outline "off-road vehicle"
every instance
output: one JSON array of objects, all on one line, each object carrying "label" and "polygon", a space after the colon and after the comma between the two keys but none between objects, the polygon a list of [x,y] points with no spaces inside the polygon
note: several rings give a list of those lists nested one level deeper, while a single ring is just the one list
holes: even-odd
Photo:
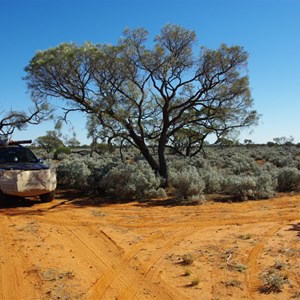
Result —
[{"label": "off-road vehicle", "polygon": [[6,141],[0,140],[0,199],[5,197],[6,195],[11,196],[24,197],[39,196],[40,200],[44,202],[51,201],[54,199],[56,186],[56,176],[54,171],[41,160],[37,158],[33,152],[28,148],[20,145],[26,143],[31,143],[31,140],[19,141]]}]

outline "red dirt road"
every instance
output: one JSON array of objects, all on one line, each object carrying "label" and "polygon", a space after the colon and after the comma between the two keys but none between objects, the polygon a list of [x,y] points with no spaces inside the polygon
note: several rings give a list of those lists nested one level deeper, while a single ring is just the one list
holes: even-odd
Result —
[{"label": "red dirt road", "polygon": [[[0,206],[0,299],[10,300],[59,299],[157,299],[161,300],[206,299],[300,299],[300,195],[291,195],[270,200],[252,201],[237,203],[208,202],[198,206],[171,206],[167,201],[133,202],[114,204],[108,204],[99,199],[81,196],[71,192],[61,191],[52,203],[39,203],[32,200],[16,201]],[[262,277],[266,278],[273,272],[284,279],[281,293],[261,293],[260,288],[265,287]]]}]

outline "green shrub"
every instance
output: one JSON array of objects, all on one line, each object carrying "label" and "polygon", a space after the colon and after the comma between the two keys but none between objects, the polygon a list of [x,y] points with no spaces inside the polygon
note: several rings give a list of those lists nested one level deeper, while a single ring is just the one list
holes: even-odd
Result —
[{"label": "green shrub", "polygon": [[101,180],[99,184],[106,194],[113,197],[134,199],[138,198],[141,199],[157,197],[163,197],[166,195],[164,190],[160,188],[161,184],[161,178],[156,177],[152,169],[143,160],[133,164],[126,164],[122,163],[112,168]]},{"label": "green shrub", "polygon": [[236,197],[241,200],[256,199],[267,199],[273,197],[275,194],[275,189],[273,179],[271,175],[267,172],[262,172],[258,175],[254,176],[241,176],[233,175],[229,176],[225,182],[224,191],[228,194]]},{"label": "green shrub", "polygon": [[192,166],[187,166],[183,169],[178,171],[172,170],[170,173],[170,185],[173,187],[175,195],[182,200],[186,200],[197,197],[203,195],[203,191],[205,187],[205,183],[199,174],[197,168]]},{"label": "green shrub", "polygon": [[288,284],[289,282],[288,278],[280,273],[278,270],[271,270],[265,274],[263,274],[260,276],[263,283],[259,288],[259,292],[262,293],[266,294],[275,293],[280,293],[282,290],[285,284]]},{"label": "green shrub", "polygon": [[207,169],[198,169],[198,171],[205,184],[205,188],[204,192],[208,194],[217,193],[221,192],[224,180],[224,177],[222,173],[218,170],[214,169],[210,167],[205,168]]},{"label": "green shrub", "polygon": [[87,166],[82,159],[73,159],[71,160],[67,159],[62,161],[58,166],[56,169],[58,184],[71,187],[83,189],[89,189],[90,187],[90,182],[89,180],[91,175],[91,171]]},{"label": "green shrub", "polygon": [[[203,194],[224,193],[240,199],[261,199],[273,197],[276,191],[283,192],[300,191],[300,161],[297,148],[276,147],[265,147],[267,146],[223,148],[208,145],[205,150],[205,157],[201,154],[191,158],[168,155],[167,159],[169,174],[169,179],[171,187],[170,192],[174,193],[181,202],[188,203],[201,198]],[[90,156],[88,150],[84,152],[70,153],[69,147],[58,147],[54,155],[56,159],[47,161],[51,166],[57,168],[58,183],[67,186],[87,190],[91,193],[105,194],[113,197],[142,198],[154,197],[165,194],[165,190],[159,189],[162,180],[156,177],[151,169],[142,157],[140,153],[134,152],[131,148],[124,152],[122,157],[126,164],[122,162],[118,152],[101,154],[94,153]],[[54,158],[52,153],[46,155],[39,149],[35,149],[39,157]],[[259,164],[254,159],[260,159]]]},{"label": "green shrub", "polygon": [[71,155],[71,149],[69,147],[63,146],[61,146],[57,148],[56,149],[53,155],[54,160],[55,159],[62,159],[69,155],[70,153]]},{"label": "green shrub", "polygon": [[296,168],[284,167],[286,168],[279,169],[278,174],[277,181],[278,179],[277,189],[280,193],[281,192],[300,191],[300,171]]},{"label": "green shrub", "polygon": [[227,178],[227,179],[225,183],[224,189],[226,193],[238,198],[238,199],[242,200],[246,200],[249,198],[254,198],[256,185],[256,182],[254,178],[250,176],[242,176],[232,175]]},{"label": "green shrub", "polygon": [[267,172],[262,172],[254,179],[256,179],[255,196],[255,198],[262,199],[266,199],[274,197],[275,193],[276,184],[274,182],[271,174]]}]

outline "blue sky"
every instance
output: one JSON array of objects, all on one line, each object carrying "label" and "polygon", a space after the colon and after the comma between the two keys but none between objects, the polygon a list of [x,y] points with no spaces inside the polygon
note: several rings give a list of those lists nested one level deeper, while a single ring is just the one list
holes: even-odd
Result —
[{"label": "blue sky", "polygon": [[[199,47],[203,45],[210,48],[217,48],[221,43],[242,45],[249,53],[249,70],[250,84],[254,101],[254,108],[262,115],[259,124],[250,135],[248,130],[242,133],[239,140],[250,139],[258,144],[272,141],[274,137],[293,136],[296,143],[300,141],[300,0],[137,0],[133,1],[123,0],[104,1],[100,0],[18,0],[0,0],[0,36],[1,40],[0,55],[0,112],[11,108],[25,110],[32,104],[23,79],[24,69],[37,50],[44,50],[64,42],[75,42],[80,44],[86,41],[115,44],[126,27],[132,28],[145,27],[153,38],[166,23],[178,24],[196,32]],[[14,135],[15,139],[25,138],[32,139],[45,134],[46,130],[53,130],[54,126],[52,122],[47,122],[38,126],[31,126],[25,131]],[[86,139],[85,118],[77,115],[72,120],[78,139],[83,143],[90,142]],[[64,132],[71,137],[70,126],[65,126]]]}]

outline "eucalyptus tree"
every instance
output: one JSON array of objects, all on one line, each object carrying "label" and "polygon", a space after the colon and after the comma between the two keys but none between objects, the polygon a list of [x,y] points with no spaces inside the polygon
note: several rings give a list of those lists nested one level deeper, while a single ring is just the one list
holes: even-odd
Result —
[{"label": "eucalyptus tree", "polygon": [[0,112],[0,136],[5,137],[11,137],[16,130],[22,130],[26,128],[28,124],[34,125],[38,125],[43,121],[48,119],[51,115],[51,110],[48,105],[46,101],[41,101],[33,100],[34,105],[27,111],[14,110],[12,109],[8,111],[4,110]]},{"label": "eucalyptus tree", "polygon": [[[110,141],[119,140],[125,141],[138,149],[156,173],[166,179],[168,178],[168,170],[166,160],[166,150],[180,134],[193,132],[192,145],[194,149],[201,148],[205,139],[212,134],[218,138],[232,130],[250,126],[256,123],[258,117],[256,111],[252,109],[253,103],[250,92],[247,70],[248,53],[241,47],[222,44],[217,50],[211,50],[204,47],[196,48],[196,36],[195,32],[176,25],[167,24],[148,46],[148,32],[142,28],[131,30],[127,28],[116,45],[86,43],[82,45],[71,43],[65,43],[46,50],[37,52],[25,69],[27,73],[25,79],[33,96],[46,101],[51,97],[66,101],[65,114],[78,110],[83,111],[96,117],[104,134]],[[156,153],[151,150],[155,144]]]},{"label": "eucalyptus tree", "polygon": [[273,140],[276,144],[281,145],[289,145],[293,144],[294,139],[291,135],[290,137],[279,137],[273,138]]},{"label": "eucalyptus tree", "polygon": [[62,140],[60,139],[59,135],[56,131],[52,130],[46,132],[46,135],[37,137],[35,141],[35,146],[36,146],[43,149],[48,153],[49,153],[55,150],[56,148],[64,146],[64,144]]}]

